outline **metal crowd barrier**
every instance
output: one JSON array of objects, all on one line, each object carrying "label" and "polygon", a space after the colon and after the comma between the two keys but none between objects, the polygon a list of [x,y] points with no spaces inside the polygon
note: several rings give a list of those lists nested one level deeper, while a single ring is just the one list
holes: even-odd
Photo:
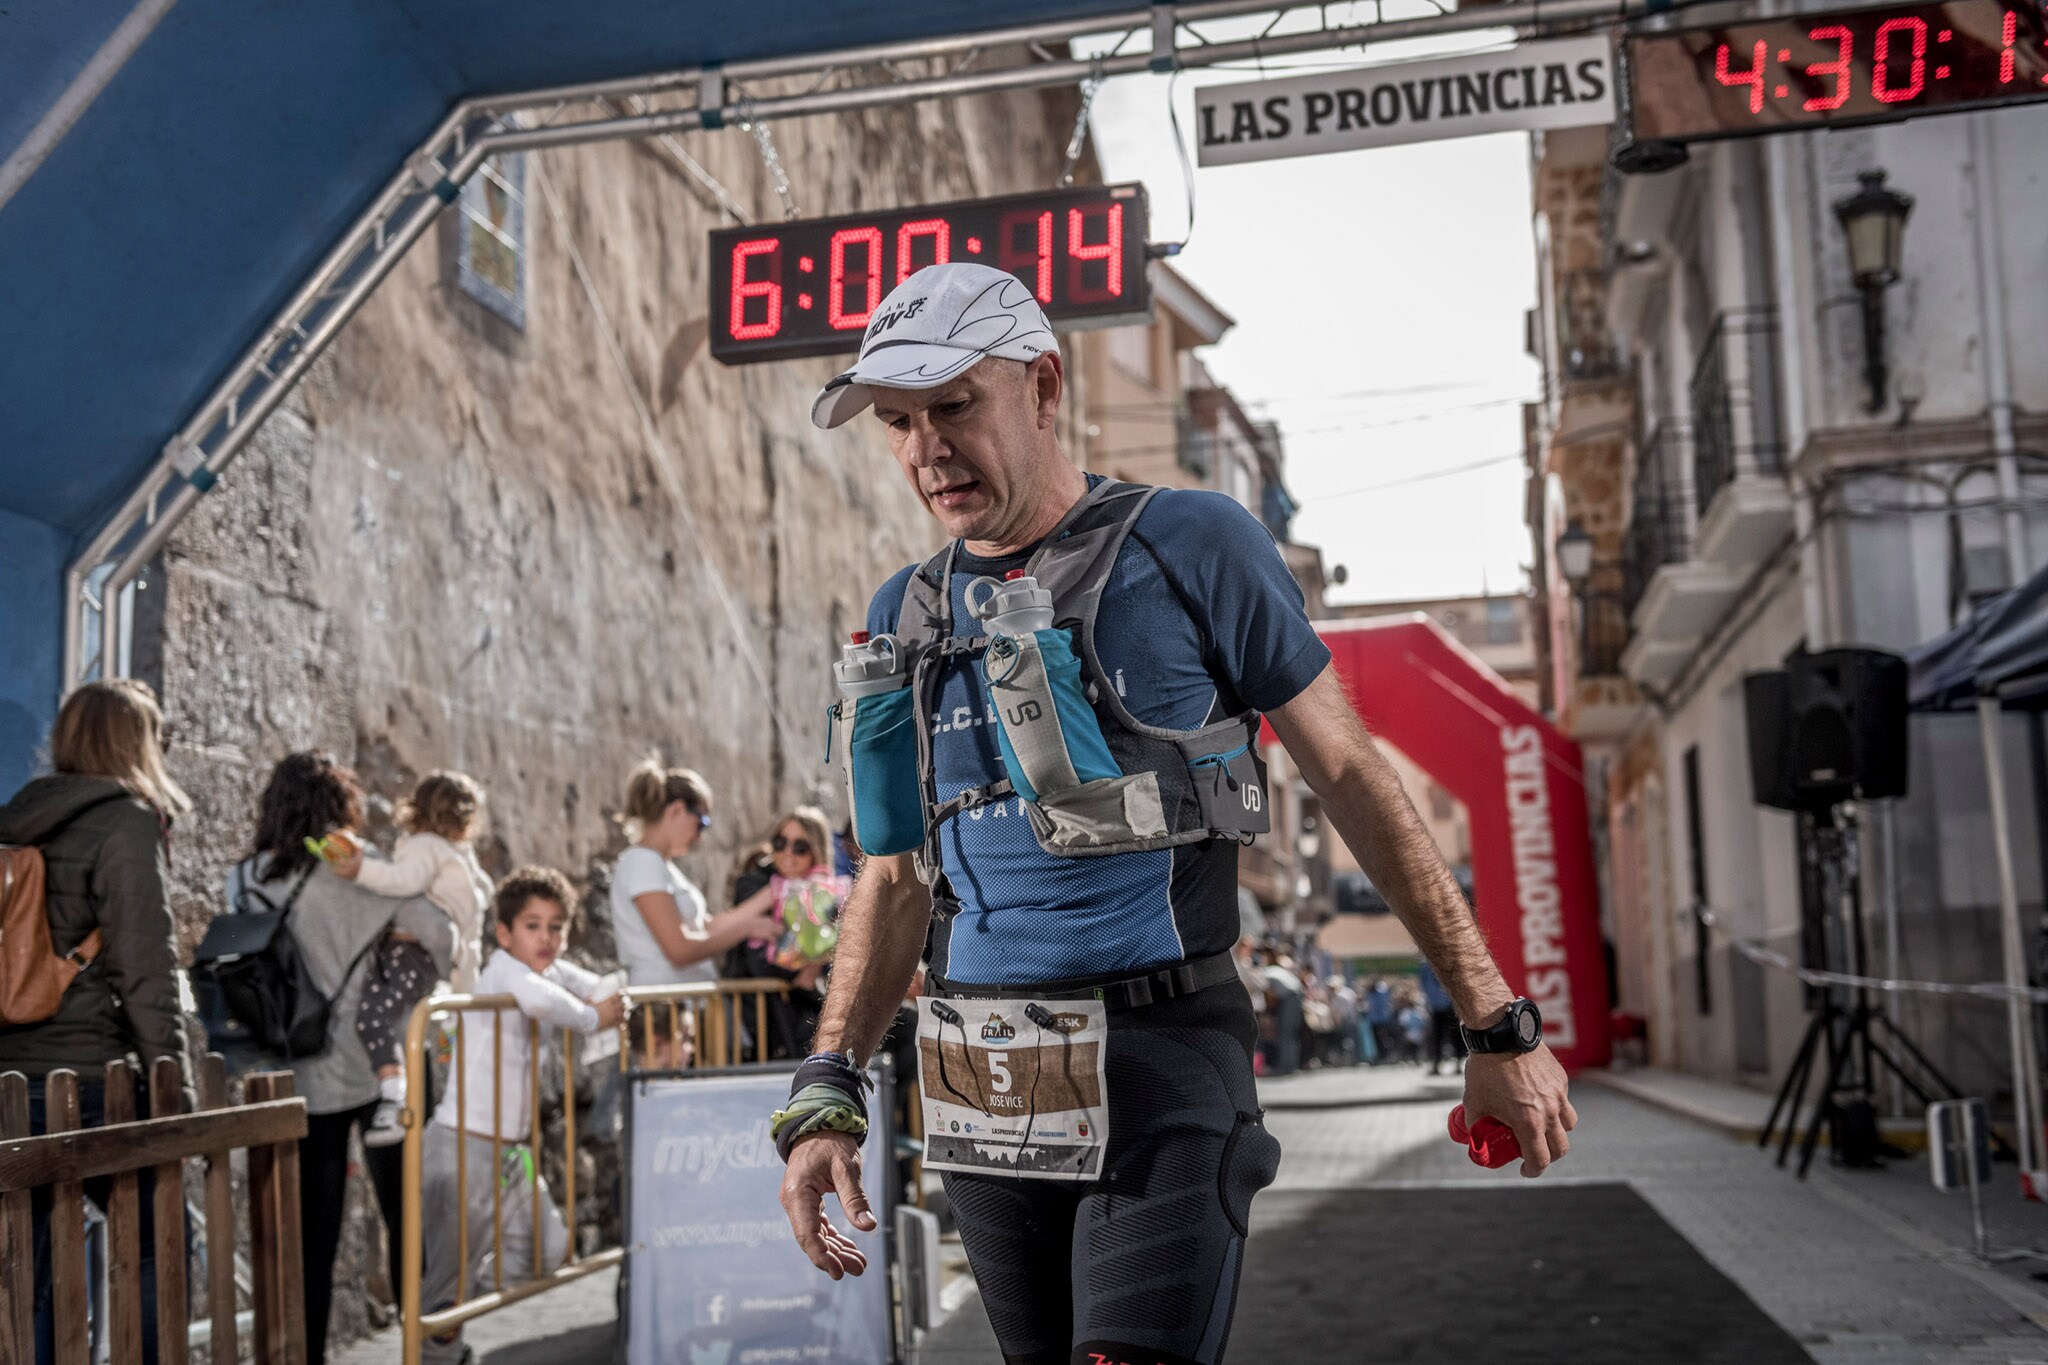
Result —
[{"label": "metal crowd barrier", "polygon": [[[574,1050],[563,1041],[563,1214],[568,1233],[566,1259],[558,1268],[545,1267],[544,1195],[540,1190],[544,1110],[539,1100],[543,1050],[541,1023],[519,1013],[514,997],[447,994],[424,999],[413,1011],[407,1033],[402,1251],[400,1297],[403,1365],[419,1365],[424,1340],[448,1332],[475,1318],[620,1263],[625,1249],[614,1246],[586,1256],[579,1253],[576,1222],[577,1184]],[[423,1238],[422,1208],[428,1045],[437,1020],[471,1014],[488,1015],[492,1036],[492,1264],[489,1290],[471,1294],[468,1141],[456,1146],[457,1285],[454,1303],[426,1312],[422,1306]],[[732,1066],[766,1059],[768,996],[787,995],[787,984],[778,980],[735,980],[624,989],[630,1008],[619,1029],[618,1068],[622,1073]],[[509,1144],[502,1136],[504,1098],[498,1086],[508,1014],[511,1026],[527,1029],[531,1113],[526,1170],[532,1215],[532,1257],[524,1278],[510,1278],[504,1255],[504,1151]],[[466,1050],[456,1037],[448,1071],[454,1093],[467,1093]],[[484,1136],[458,1128],[457,1137]]]}]

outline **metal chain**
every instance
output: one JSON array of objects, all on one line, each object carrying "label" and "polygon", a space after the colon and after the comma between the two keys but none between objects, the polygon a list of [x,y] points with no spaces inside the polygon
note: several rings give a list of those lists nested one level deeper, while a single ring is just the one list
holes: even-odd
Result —
[{"label": "metal chain", "polygon": [[766,122],[753,117],[754,106],[751,98],[743,95],[736,102],[739,126],[752,135],[762,160],[770,175],[772,185],[783,204],[785,220],[796,220],[800,215],[789,179]]},{"label": "metal chain", "polygon": [[1791,973],[1806,985],[1862,987],[1888,992],[1905,992],[1952,996],[1965,996],[1996,1000],[2017,996],[2036,1004],[2048,1004],[2048,989],[2028,987],[2017,988],[2001,983],[1951,983],[1869,977],[1803,967],[1787,955],[1765,947],[1759,941],[1743,939],[1730,932],[1710,909],[1699,907],[1697,911],[1702,921],[1752,961]]},{"label": "metal chain", "polygon": [[1075,169],[1088,135],[1088,120],[1093,101],[1103,82],[1104,76],[1101,60],[1097,58],[1093,64],[1091,74],[1081,87],[1081,99],[1074,126],[1066,148],[1064,162],[1056,184],[1062,188],[1073,185]]}]

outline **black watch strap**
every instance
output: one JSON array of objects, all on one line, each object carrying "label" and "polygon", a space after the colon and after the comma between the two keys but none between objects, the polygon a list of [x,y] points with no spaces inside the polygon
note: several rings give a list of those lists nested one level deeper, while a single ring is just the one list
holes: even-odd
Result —
[{"label": "black watch strap", "polygon": [[1508,1054],[1527,1054],[1541,1045],[1543,1033],[1541,1015],[1534,1003],[1525,998],[1516,998],[1500,1020],[1486,1029],[1476,1030],[1460,1025],[1460,1032],[1469,1051],[1473,1053]]}]

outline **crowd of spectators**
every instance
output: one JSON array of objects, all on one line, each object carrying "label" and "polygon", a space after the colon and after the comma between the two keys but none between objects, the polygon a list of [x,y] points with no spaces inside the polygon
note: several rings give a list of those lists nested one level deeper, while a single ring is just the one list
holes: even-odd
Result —
[{"label": "crowd of spectators", "polygon": [[[294,752],[275,765],[250,820],[249,854],[223,873],[222,915],[282,913],[307,989],[326,1002],[325,1037],[279,1049],[228,993],[201,991],[196,1021],[181,1004],[178,937],[167,894],[174,824],[191,806],[166,769],[164,719],[151,688],[133,679],[86,684],[67,697],[52,734],[50,774],[34,779],[0,809],[0,844],[36,850],[44,865],[52,952],[81,966],[50,1017],[0,1025],[0,1069],[29,1077],[32,1132],[45,1132],[44,1084],[54,1069],[77,1073],[85,1123],[103,1121],[107,1064],[174,1058],[185,1071],[188,1103],[195,1041],[225,1053],[235,1071],[290,1069],[309,1116],[298,1163],[307,1365],[324,1360],[353,1143],[357,1140],[392,1247],[391,1284],[397,1287],[405,1081],[401,1041],[414,1007],[437,987],[513,996],[523,1014],[582,1033],[618,1027],[626,1013],[619,982],[562,960],[579,894],[558,870],[525,866],[492,883],[472,850],[487,817],[483,786],[459,772],[430,773],[396,804],[403,836],[387,855],[364,832],[366,795],[356,774],[328,753]],[[610,873],[610,913],[625,985],[647,987],[717,979],[722,972],[780,977],[792,986],[761,1045],[768,1054],[802,1048],[813,1025],[848,877],[841,841],[811,806],[784,812],[744,851],[719,912],[674,860],[696,848],[713,823],[713,793],[701,774],[648,762],[626,776],[621,822],[626,844]],[[532,1103],[525,1057],[470,1058],[471,1096],[429,1096],[427,1204],[453,1210],[456,1196],[434,1184],[481,1125],[487,1166],[493,1113],[511,1116],[497,1137],[516,1153]],[[37,1190],[33,1210],[37,1365],[54,1359],[48,1189]],[[154,1321],[155,1271],[148,1170],[140,1189],[142,1320]],[[458,1280],[447,1237],[428,1236],[427,1308]],[[550,1235],[508,1274],[538,1271],[561,1256],[567,1239],[558,1216],[538,1220]],[[687,1035],[651,1040],[670,1066],[691,1059]],[[513,1160],[550,1216],[553,1200],[529,1156]],[[433,1360],[460,1360],[460,1343],[443,1339],[428,1349]],[[88,1182],[86,1196],[105,1207],[107,1182]],[[144,1333],[142,1364],[153,1365],[156,1334]],[[645,1010],[649,1026],[675,1016]]]},{"label": "crowd of spectators", "polygon": [[1450,998],[1425,960],[1404,971],[1364,971],[1357,964],[1340,962],[1310,943],[1269,935],[1264,938],[1244,937],[1237,947],[1239,971],[1258,1018],[1257,1074],[1279,1076],[1307,1069],[1359,1065],[1429,1065],[1430,1074],[1459,1073],[1465,1052]]}]

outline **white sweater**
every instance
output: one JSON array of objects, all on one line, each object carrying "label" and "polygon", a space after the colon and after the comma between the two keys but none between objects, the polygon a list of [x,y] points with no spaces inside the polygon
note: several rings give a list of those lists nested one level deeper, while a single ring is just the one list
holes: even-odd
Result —
[{"label": "white sweater", "polygon": [[431,833],[411,833],[400,838],[389,862],[366,853],[356,880],[360,886],[382,896],[407,898],[422,896],[448,916],[455,928],[455,950],[449,985],[458,993],[474,993],[481,953],[481,934],[486,910],[494,893],[469,844],[457,844]]},{"label": "white sweater", "polygon": [[[478,975],[475,995],[510,995],[518,1002],[519,1010],[469,1011],[460,1014],[459,1045],[463,1051],[461,1072],[451,1066],[446,1091],[432,1122],[489,1138],[496,1110],[499,1137],[508,1142],[525,1142],[531,1137],[531,1054],[528,1019],[538,1021],[543,1048],[553,1030],[564,1027],[587,1035],[598,1028],[598,1014],[590,1002],[603,987],[603,979],[586,969],[559,959],[539,974],[508,952],[500,949]],[[491,1082],[495,1035],[499,1064],[497,1084]],[[465,1106],[461,1090],[466,1079],[470,1099]]]}]

